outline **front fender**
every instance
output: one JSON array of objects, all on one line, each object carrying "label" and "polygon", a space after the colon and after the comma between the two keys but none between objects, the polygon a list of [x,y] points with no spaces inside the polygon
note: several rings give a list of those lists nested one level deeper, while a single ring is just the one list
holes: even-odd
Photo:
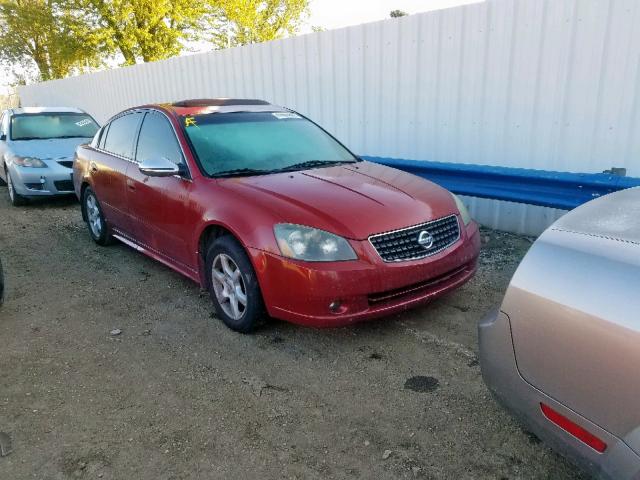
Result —
[{"label": "front fender", "polygon": [[196,210],[201,210],[197,214],[200,220],[199,224],[195,230],[192,245],[198,250],[201,235],[208,227],[215,226],[224,228],[233,234],[245,248],[253,248],[270,252],[276,254],[280,254],[273,231],[273,226],[281,220],[280,216],[267,204],[249,200],[235,192],[219,185],[216,181],[199,185],[190,193],[190,202]]},{"label": "front fender", "polygon": [[250,248],[281,255],[276,242],[272,226],[281,219],[267,205],[249,201],[230,189],[223,188],[214,180],[197,186],[190,194],[190,203],[196,211],[194,216],[198,219],[197,224],[190,242],[190,248],[197,256],[197,262],[202,285],[205,285],[203,273],[204,269],[204,257],[206,245],[202,240],[211,227],[227,231],[236,238],[248,254]]}]

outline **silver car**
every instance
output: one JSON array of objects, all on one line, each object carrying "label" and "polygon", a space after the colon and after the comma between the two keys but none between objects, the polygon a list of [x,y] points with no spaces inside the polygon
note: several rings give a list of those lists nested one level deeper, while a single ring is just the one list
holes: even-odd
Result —
[{"label": "silver car", "polygon": [[597,477],[620,480],[640,478],[640,187],[611,194],[589,202],[565,215],[539,237],[523,260],[511,281],[500,309],[479,323],[479,334],[481,363],[484,380],[499,400],[536,435]]},{"label": "silver car", "polygon": [[23,205],[28,198],[74,193],[72,178],[73,157],[77,146],[90,140],[98,129],[98,124],[86,113],[76,108],[28,107],[7,110],[3,112],[0,122],[0,179],[8,183],[8,194],[13,205]]}]

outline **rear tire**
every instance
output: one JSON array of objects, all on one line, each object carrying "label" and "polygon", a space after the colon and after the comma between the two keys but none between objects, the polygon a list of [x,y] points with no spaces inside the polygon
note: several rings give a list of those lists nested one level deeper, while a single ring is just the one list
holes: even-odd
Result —
[{"label": "rear tire", "polygon": [[12,205],[17,207],[26,205],[27,201],[26,198],[18,194],[15,190],[13,182],[10,173],[6,169],[4,174],[6,174],[9,199]]},{"label": "rear tire", "polygon": [[207,284],[217,315],[230,329],[242,333],[248,333],[254,330],[265,315],[265,310],[263,300],[255,271],[243,247],[232,236],[227,235],[216,238],[210,243],[206,254],[205,263]]},{"label": "rear tire", "polygon": [[106,246],[114,242],[99,202],[94,192],[91,187],[86,187],[82,195],[82,203],[83,215],[86,220],[91,238],[98,244],[102,246]]}]

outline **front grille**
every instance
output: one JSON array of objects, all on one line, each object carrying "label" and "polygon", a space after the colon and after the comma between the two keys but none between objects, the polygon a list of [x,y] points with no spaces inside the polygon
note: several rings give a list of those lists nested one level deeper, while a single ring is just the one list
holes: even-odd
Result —
[{"label": "front grille", "polygon": [[[452,215],[437,220],[395,231],[370,236],[369,240],[380,256],[386,262],[403,261],[423,258],[440,252],[452,245],[459,239],[460,233],[457,216]],[[426,231],[431,237],[431,245],[418,243],[419,234]]]},{"label": "front grille", "polygon": [[58,161],[59,164],[67,168],[73,168],[73,160],[69,161]]},{"label": "front grille", "polygon": [[74,186],[72,181],[70,180],[64,180],[60,181],[54,181],[54,184],[57,190],[61,192],[72,191],[74,190]]}]

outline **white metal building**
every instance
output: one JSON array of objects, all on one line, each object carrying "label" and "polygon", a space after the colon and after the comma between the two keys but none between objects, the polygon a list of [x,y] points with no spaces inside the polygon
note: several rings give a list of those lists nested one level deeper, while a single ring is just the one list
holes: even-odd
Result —
[{"label": "white metal building", "polygon": [[[63,105],[82,107],[100,121],[131,105],[207,97],[240,97],[261,98],[296,109],[323,125],[359,154],[367,155],[580,172],[599,172],[612,166],[626,167],[629,175],[640,176],[640,0],[491,0],[487,2],[249,46],[182,57],[19,88],[22,104],[42,106]],[[473,213],[482,224],[532,235],[538,233],[564,212],[551,209],[488,200],[468,199]]]}]

